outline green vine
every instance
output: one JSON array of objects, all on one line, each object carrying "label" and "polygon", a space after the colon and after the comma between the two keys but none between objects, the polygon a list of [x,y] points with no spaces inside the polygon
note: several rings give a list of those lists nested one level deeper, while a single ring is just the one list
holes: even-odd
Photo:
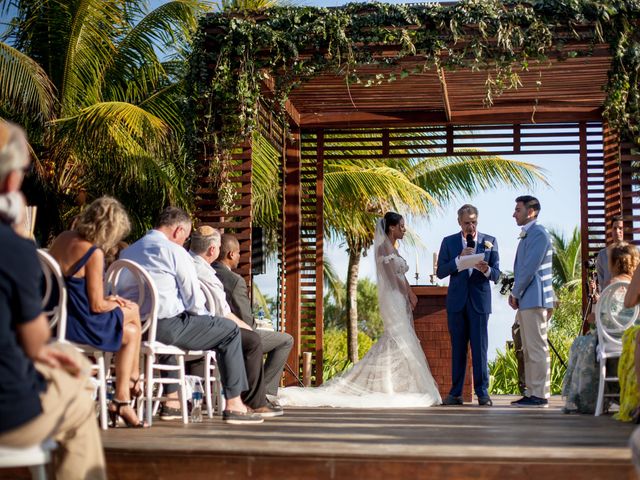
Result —
[{"label": "green vine", "polygon": [[[282,114],[289,92],[300,82],[327,70],[342,75],[347,83],[359,83],[371,87],[426,70],[468,68],[487,72],[485,102],[489,106],[503,91],[520,86],[520,72],[533,65],[548,62],[551,57],[570,58],[592,52],[571,50],[567,45],[574,40],[609,44],[612,57],[603,118],[640,146],[640,84],[640,0],[544,0],[524,2],[504,2],[497,0],[469,0],[449,5],[350,4],[340,8],[276,7],[256,13],[229,12],[210,15],[202,19],[199,34],[195,40],[188,77],[189,97],[188,112],[191,151],[198,161],[208,165],[212,186],[219,190],[221,210],[229,210],[234,202],[226,174],[232,148],[250,135],[254,128],[263,80],[272,80],[273,93],[265,98],[273,110]],[[362,64],[395,64],[406,56],[419,56],[425,60],[421,66],[393,73],[364,76],[357,69]],[[390,57],[383,57],[378,53],[383,46],[395,46],[397,53]]]}]

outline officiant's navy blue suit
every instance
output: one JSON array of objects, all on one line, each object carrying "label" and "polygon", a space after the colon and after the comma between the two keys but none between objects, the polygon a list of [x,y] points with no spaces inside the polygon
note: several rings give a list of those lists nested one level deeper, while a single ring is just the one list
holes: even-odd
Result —
[{"label": "officiant's navy blue suit", "polygon": [[448,323],[452,349],[452,387],[449,395],[456,397],[461,396],[465,377],[468,345],[471,344],[474,389],[477,397],[488,397],[489,376],[487,362],[488,334],[488,319],[491,312],[491,291],[490,280],[496,283],[500,275],[498,246],[495,237],[477,232],[476,253],[484,253],[484,260],[491,266],[488,276],[476,269],[458,271],[456,260],[466,244],[460,231],[443,239],[438,257],[437,276],[441,279],[450,277],[446,303]]}]

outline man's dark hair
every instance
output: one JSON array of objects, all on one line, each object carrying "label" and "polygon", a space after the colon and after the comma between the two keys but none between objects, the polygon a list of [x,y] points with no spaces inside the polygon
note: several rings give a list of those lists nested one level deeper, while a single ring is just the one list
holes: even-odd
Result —
[{"label": "man's dark hair", "polygon": [[520,196],[515,199],[516,203],[522,203],[528,209],[533,209],[537,218],[539,212],[541,208],[539,200],[535,197],[528,195],[523,195],[525,196]]},{"label": "man's dark hair", "polygon": [[162,211],[158,217],[155,226],[156,228],[161,227],[173,226],[181,224],[191,224],[192,222],[191,217],[182,209],[178,207],[169,206]]},{"label": "man's dark hair", "polygon": [[478,216],[479,214],[477,207],[474,206],[470,204],[465,204],[458,209],[457,214],[459,220],[464,214],[466,214]]},{"label": "man's dark hair", "polygon": [[230,252],[234,250],[239,248],[239,241],[234,235],[224,233],[221,238],[220,254],[219,252],[218,260],[224,259],[228,254]]},{"label": "man's dark hair", "polygon": [[609,221],[609,227],[613,227],[616,222],[624,222],[624,217],[621,215],[614,215]]}]

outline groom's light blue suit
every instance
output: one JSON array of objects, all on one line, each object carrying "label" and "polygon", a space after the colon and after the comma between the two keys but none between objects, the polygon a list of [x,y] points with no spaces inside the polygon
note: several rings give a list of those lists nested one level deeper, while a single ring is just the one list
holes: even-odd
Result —
[{"label": "groom's light blue suit", "polygon": [[514,283],[511,295],[518,300],[520,310],[536,308],[552,308],[554,303],[554,295],[552,283],[552,245],[551,238],[545,227],[536,222],[529,228],[524,237],[519,240],[514,266]]},{"label": "groom's light blue suit", "polygon": [[470,274],[468,270],[458,271],[456,259],[462,251],[465,244],[461,232],[443,238],[438,258],[437,275],[440,280],[450,276],[446,303],[448,324],[452,348],[452,387],[449,395],[456,397],[461,396],[465,378],[468,345],[471,344],[474,387],[477,397],[488,397],[489,376],[487,362],[488,334],[488,318],[491,311],[491,289],[489,281],[497,282],[500,275],[498,246],[495,237],[478,232],[477,237],[476,253],[484,253],[484,259],[489,265],[491,269],[489,276],[475,269]]}]

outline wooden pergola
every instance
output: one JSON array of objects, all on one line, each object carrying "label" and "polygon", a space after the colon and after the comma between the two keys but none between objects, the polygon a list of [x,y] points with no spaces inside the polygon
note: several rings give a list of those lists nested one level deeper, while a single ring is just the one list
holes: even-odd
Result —
[{"label": "wooden pergola", "polygon": [[[278,116],[260,104],[258,130],[282,156],[282,221],[279,263],[281,310],[281,324],[296,339],[289,363],[295,371],[300,371],[302,352],[312,352],[315,380],[319,383],[322,377],[323,273],[323,168],[325,158],[367,161],[367,154],[360,155],[345,143],[368,136],[366,151],[390,159],[409,154],[414,157],[482,155],[579,155],[580,176],[563,181],[581,181],[581,210],[582,258],[587,259],[605,244],[607,220],[621,213],[631,222],[626,235],[630,241],[638,230],[638,180],[632,173],[634,164],[640,157],[632,144],[625,141],[603,121],[604,89],[611,64],[610,46],[592,41],[576,42],[567,35],[566,51],[585,53],[570,58],[560,53],[543,64],[535,64],[520,73],[521,87],[505,90],[489,107],[485,104],[487,71],[430,69],[368,87],[363,84],[346,84],[344,75],[328,71],[311,78],[300,78],[300,84],[290,92],[285,106],[288,134]],[[201,176],[197,203],[199,220],[223,228],[234,228],[241,241],[242,258],[239,271],[251,282],[252,178],[251,139],[247,138],[233,156],[233,181],[239,196],[236,210],[226,214],[215,208],[215,194],[208,186],[205,176]],[[392,65],[360,65],[359,75],[370,76],[408,71],[424,64],[424,57],[406,57]],[[266,98],[273,92],[274,79],[265,71],[263,94]],[[392,56],[401,46],[387,46],[379,51],[379,57]],[[427,145],[414,140],[417,133],[428,135],[431,142]]]}]

